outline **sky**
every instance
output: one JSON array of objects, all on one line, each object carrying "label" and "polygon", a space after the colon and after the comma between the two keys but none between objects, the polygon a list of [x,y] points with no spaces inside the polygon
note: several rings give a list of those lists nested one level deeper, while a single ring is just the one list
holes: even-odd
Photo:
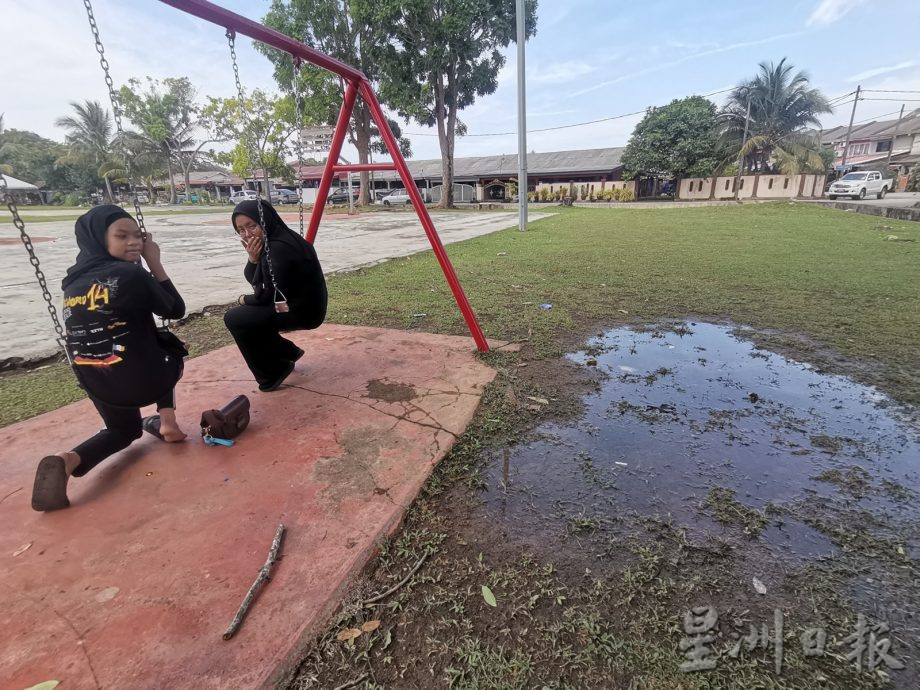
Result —
[{"label": "sky", "polygon": [[[540,0],[536,36],[526,44],[527,150],[541,152],[625,145],[641,114],[580,126],[567,126],[635,112],[685,96],[723,91],[754,75],[760,62],[787,58],[831,99],[863,87],[866,97],[891,100],[861,100],[857,105],[856,122],[896,118],[903,101],[907,111],[920,107],[920,51],[916,32],[920,24],[920,2],[889,3],[882,0],[772,0],[768,2],[649,0],[639,3],[587,0],[578,3]],[[0,39],[7,65],[3,73],[0,106],[6,128],[31,130],[52,139],[63,140],[64,132],[53,121],[70,111],[70,101],[109,100],[82,1],[0,0]],[[200,96],[231,97],[236,93],[224,30],[154,0],[94,0],[93,5],[116,87],[131,78],[189,76]],[[459,114],[471,135],[457,140],[456,156],[514,153],[517,149],[516,47],[508,47],[496,92],[481,98]],[[246,89],[276,90],[269,61],[241,37],[237,47],[241,79]],[[413,159],[438,158],[440,153],[435,131],[411,122],[402,127],[412,140]],[[267,11],[269,0],[219,0],[218,4],[258,22]],[[853,103],[844,103],[821,121],[824,128],[848,123]],[[725,93],[711,96],[720,105]]]}]

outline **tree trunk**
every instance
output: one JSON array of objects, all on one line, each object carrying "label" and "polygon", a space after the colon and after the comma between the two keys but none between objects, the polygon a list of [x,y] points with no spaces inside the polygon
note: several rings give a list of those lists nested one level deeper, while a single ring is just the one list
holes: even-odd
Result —
[{"label": "tree trunk", "polygon": [[[366,165],[369,161],[370,131],[370,113],[363,103],[355,108],[355,143],[358,153],[358,162]],[[369,188],[369,173],[363,170],[360,174],[358,205],[367,205],[370,199]]]},{"label": "tree trunk", "polygon": [[103,176],[104,178],[109,203],[114,203],[114,197],[112,189],[110,180],[107,174]]},{"label": "tree trunk", "polygon": [[190,173],[190,168],[194,157],[191,157],[188,164],[184,166],[183,175],[184,173],[184,182],[186,194],[185,197],[185,204],[192,204],[191,196]]},{"label": "tree trunk", "polygon": [[167,156],[167,161],[168,173],[170,184],[169,204],[176,204],[176,199],[174,177],[174,173],[172,165],[172,161],[171,156]]}]

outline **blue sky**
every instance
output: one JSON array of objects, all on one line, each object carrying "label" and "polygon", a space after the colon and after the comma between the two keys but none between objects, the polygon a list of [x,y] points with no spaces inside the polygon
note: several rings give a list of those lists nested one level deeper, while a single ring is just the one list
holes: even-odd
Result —
[{"label": "blue sky", "polygon": [[[920,2],[887,3],[880,0],[772,0],[768,2],[649,0],[639,3],[587,0],[577,3],[541,0],[536,37],[527,44],[528,130],[555,127],[638,111],[683,96],[721,91],[754,74],[760,61],[777,61],[783,57],[808,72],[814,85],[831,98],[853,91],[858,83],[867,89],[914,90],[914,94],[870,93],[875,98],[918,99],[906,108],[920,108]],[[108,100],[82,4],[76,0],[47,3],[28,0],[4,0],[0,37],[7,59],[2,110],[7,127],[32,130],[59,140],[64,134],[52,122],[69,110],[68,101],[86,99]],[[95,0],[94,7],[117,85],[132,77],[189,76],[202,95],[232,96],[235,92],[223,30],[153,0]],[[514,131],[516,124],[516,59],[512,44],[496,91],[460,113],[472,135]],[[590,125],[528,134],[528,150],[543,151],[624,145],[640,115]],[[244,40],[238,48],[244,85],[274,90],[270,64]],[[468,136],[457,141],[457,156],[515,152],[516,136]],[[415,159],[439,157],[438,142],[432,131],[410,122]],[[859,102],[856,121],[896,116],[902,100]],[[268,7],[268,0],[224,0],[220,4],[252,19],[261,19]],[[824,127],[847,123],[852,105],[847,103],[823,120]]]}]

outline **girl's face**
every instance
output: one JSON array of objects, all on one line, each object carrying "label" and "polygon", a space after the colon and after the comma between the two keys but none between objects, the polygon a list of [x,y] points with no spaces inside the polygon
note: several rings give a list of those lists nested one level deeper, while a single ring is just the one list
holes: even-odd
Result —
[{"label": "girl's face", "polygon": [[261,237],[262,233],[261,227],[257,222],[245,215],[240,214],[235,218],[235,228],[238,234],[244,242],[256,237]]},{"label": "girl's face", "polygon": [[119,218],[108,226],[106,234],[106,249],[112,257],[124,261],[135,262],[140,259],[144,244],[138,224],[131,218]]}]

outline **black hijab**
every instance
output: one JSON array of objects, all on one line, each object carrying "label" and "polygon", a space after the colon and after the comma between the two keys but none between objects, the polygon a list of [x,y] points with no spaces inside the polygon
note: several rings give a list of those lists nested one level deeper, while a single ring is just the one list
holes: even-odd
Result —
[{"label": "black hijab", "polygon": [[259,201],[255,200],[247,200],[240,203],[236,206],[232,215],[231,221],[235,230],[235,220],[238,215],[244,215],[258,224],[262,224],[260,217],[258,204],[261,203],[264,220],[264,231],[270,241],[283,243],[300,252],[304,251],[304,245],[310,246],[305,239],[288,227],[271,204],[263,199]]},{"label": "black hijab", "polygon": [[92,209],[77,219],[75,226],[75,234],[79,252],[76,258],[74,265],[67,269],[66,275],[62,282],[63,290],[80,277],[88,272],[97,270],[109,264],[121,263],[122,261],[110,255],[106,246],[106,233],[108,228],[112,223],[121,218],[134,218],[122,208],[114,205],[100,205]]}]

